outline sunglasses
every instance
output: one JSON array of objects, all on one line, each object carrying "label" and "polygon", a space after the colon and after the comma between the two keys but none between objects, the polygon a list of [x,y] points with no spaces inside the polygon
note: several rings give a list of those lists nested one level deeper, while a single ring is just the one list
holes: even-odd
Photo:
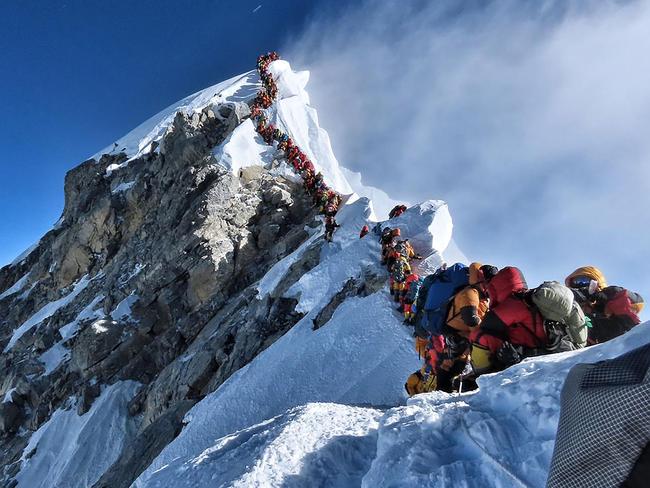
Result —
[{"label": "sunglasses", "polygon": [[584,276],[579,276],[572,278],[570,282],[571,286],[571,287],[576,288],[588,287],[590,284],[592,280],[591,278]]}]

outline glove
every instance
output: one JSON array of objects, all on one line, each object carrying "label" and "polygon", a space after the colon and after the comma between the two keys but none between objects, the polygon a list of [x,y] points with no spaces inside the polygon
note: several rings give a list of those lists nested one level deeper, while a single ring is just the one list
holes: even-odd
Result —
[{"label": "glove", "polygon": [[512,344],[508,342],[504,342],[497,352],[496,355],[497,360],[501,363],[506,367],[519,363],[523,358],[519,352]]}]

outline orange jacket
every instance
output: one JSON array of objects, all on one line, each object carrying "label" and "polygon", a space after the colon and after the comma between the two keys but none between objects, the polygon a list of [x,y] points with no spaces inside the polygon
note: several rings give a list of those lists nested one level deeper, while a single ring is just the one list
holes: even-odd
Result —
[{"label": "orange jacket", "polygon": [[447,318],[447,323],[450,327],[459,331],[463,336],[468,337],[470,332],[478,327],[489,309],[489,299],[486,293],[479,287],[483,279],[480,271],[481,263],[472,263],[469,268],[470,278],[470,284],[455,295],[450,308]]}]

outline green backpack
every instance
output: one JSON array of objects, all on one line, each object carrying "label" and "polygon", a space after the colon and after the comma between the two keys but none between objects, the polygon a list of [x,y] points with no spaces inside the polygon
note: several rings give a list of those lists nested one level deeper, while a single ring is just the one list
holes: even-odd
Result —
[{"label": "green backpack", "polygon": [[544,319],[555,324],[547,324],[547,335],[558,335],[560,329],[564,329],[571,343],[579,349],[586,345],[588,332],[586,318],[582,310],[574,298],[573,292],[567,287],[555,281],[548,281],[530,291],[530,297]]}]

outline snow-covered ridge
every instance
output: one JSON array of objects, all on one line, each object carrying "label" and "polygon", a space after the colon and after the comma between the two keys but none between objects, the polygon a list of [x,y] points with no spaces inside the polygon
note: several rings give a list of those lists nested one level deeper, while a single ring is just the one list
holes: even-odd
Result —
[{"label": "snow-covered ridge", "polygon": [[[318,171],[322,172],[328,185],[341,194],[352,195],[351,202],[359,196],[371,198],[376,218],[386,218],[390,209],[397,203],[381,190],[363,185],[359,174],[350,171],[340,165],[333,152],[328,134],[319,124],[317,112],[310,104],[309,93],[305,90],[309,79],[309,71],[293,71],[288,61],[278,60],[270,63],[269,70],[273,75],[278,86],[278,99],[269,110],[271,122],[289,135],[310,158]],[[195,93],[168,107],[152,117],[114,143],[95,154],[92,158],[98,160],[104,154],[126,153],[127,162],[109,166],[107,177],[134,159],[153,151],[153,142],[160,141],[171,125],[177,111],[189,116],[211,105],[230,102],[250,103],[261,86],[257,71],[250,71]],[[256,131],[251,120],[243,122],[222,144],[214,148],[213,152],[219,163],[236,174],[242,168],[253,166],[270,166],[275,156],[275,149],[265,144]],[[112,191],[117,193],[128,189],[128,184],[122,183]]]},{"label": "snow-covered ridge", "polygon": [[181,112],[187,115],[191,115],[196,112],[211,104],[241,101],[246,102],[252,99],[259,88],[259,80],[256,71],[252,70],[214,85],[188,96],[166,108],[150,118],[112,144],[93,155],[92,159],[98,160],[103,154],[116,154],[124,152],[129,160],[139,157],[149,152],[152,148],[152,143],[160,140],[171,125],[177,112]]},{"label": "snow-covered ridge", "polygon": [[[320,251],[320,263],[302,276],[283,295],[297,299],[297,310],[307,314],[294,327],[252,362],[234,375],[215,392],[196,405],[186,416],[187,427],[161,454],[138,480],[135,486],[189,486],[189,481],[180,481],[180,473],[186,473],[194,458],[213,445],[214,440],[281,414],[291,408],[311,402],[332,402],[347,404],[395,405],[404,402],[403,384],[405,377],[419,366],[419,359],[413,351],[410,331],[403,325],[385,288],[387,276],[379,265],[380,244],[374,233],[360,240],[357,232],[365,224],[374,225],[369,219],[372,213],[370,202],[364,197],[342,208],[337,216],[341,226],[334,236],[334,241]],[[440,264],[442,257],[434,245],[446,246],[451,233],[451,220],[444,202],[431,201],[412,208],[393,222],[406,230],[405,234],[413,237],[415,250],[429,257],[430,266]],[[360,283],[376,281],[380,291],[352,296],[340,304],[329,321],[316,331],[313,322],[319,313],[352,278]],[[259,294],[275,293],[275,287],[309,245],[310,241],[276,265],[258,286]],[[214,466],[204,462],[200,480],[206,480]]]}]

